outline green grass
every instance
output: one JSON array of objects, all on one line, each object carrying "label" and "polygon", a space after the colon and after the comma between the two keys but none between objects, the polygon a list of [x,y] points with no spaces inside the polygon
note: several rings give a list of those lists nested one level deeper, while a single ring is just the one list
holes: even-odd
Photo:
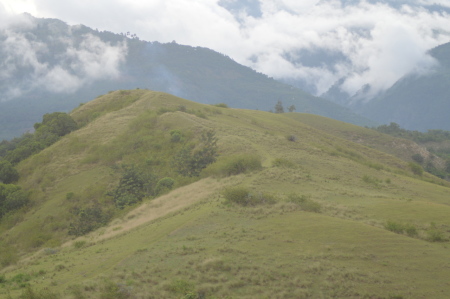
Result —
[{"label": "green grass", "polygon": [[[104,96],[79,108],[79,119],[90,119],[89,106],[107,111],[41,153],[21,163],[18,167],[22,175],[19,185],[32,191],[33,206],[7,217],[0,225],[0,248],[9,253],[0,272],[0,298],[17,298],[23,294],[49,292],[63,298],[211,298],[445,298],[450,291],[447,280],[450,275],[448,242],[450,235],[448,184],[428,174],[414,175],[406,162],[391,155],[351,141],[348,136],[384,141],[384,147],[392,140],[373,131],[305,114],[274,114],[265,112],[206,106],[156,92],[138,91],[122,95],[129,99],[119,105],[120,92]],[[153,170],[163,178],[173,178],[175,188],[156,198],[146,198],[141,205],[118,211],[114,209],[106,192],[118,185],[120,164],[133,164]],[[219,140],[219,160],[202,173],[202,178],[185,178],[175,173],[168,162],[183,142],[173,142],[171,132],[177,131],[185,142],[195,142],[204,129],[214,129]],[[74,207],[87,207],[96,201],[113,214],[108,225],[76,239],[67,235]],[[227,199],[225,190],[242,191],[244,201]],[[180,105],[198,114],[179,111]],[[289,135],[296,136],[295,143],[285,138]]]}]

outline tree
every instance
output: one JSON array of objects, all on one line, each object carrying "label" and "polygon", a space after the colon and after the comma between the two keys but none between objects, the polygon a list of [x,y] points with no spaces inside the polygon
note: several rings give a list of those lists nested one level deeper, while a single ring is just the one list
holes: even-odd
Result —
[{"label": "tree", "polygon": [[184,176],[188,176],[191,177],[200,175],[200,172],[210,164],[216,161],[218,155],[217,152],[217,142],[218,140],[215,136],[215,132],[212,130],[210,130],[202,133],[200,146],[196,150],[192,147],[188,146],[183,147],[174,158],[173,162],[173,166],[176,168],[177,172]]},{"label": "tree", "polygon": [[126,206],[134,204],[140,201],[144,198],[145,194],[145,182],[143,178],[141,173],[133,166],[124,166],[125,172],[120,180],[118,187],[114,190],[113,195],[116,206],[122,209]]},{"label": "tree", "polygon": [[0,184],[0,218],[5,214],[9,212],[20,208],[26,205],[29,201],[29,196],[28,192],[24,191],[19,186],[11,184]]},{"label": "tree", "polygon": [[295,105],[292,105],[288,107],[288,111],[290,112],[294,112],[296,109]]},{"label": "tree", "polygon": [[277,103],[275,106],[275,113],[284,113],[284,109],[281,101],[279,99]]},{"label": "tree", "polygon": [[36,123],[34,126],[36,131],[43,130],[43,127],[47,127],[49,132],[56,135],[60,137],[65,135],[77,129],[77,123],[73,120],[71,116],[66,113],[62,112],[56,112],[52,113],[48,113],[43,116],[43,123]]},{"label": "tree", "polygon": [[9,161],[4,160],[0,160],[0,183],[9,184],[14,182],[18,180],[19,178],[19,174]]}]

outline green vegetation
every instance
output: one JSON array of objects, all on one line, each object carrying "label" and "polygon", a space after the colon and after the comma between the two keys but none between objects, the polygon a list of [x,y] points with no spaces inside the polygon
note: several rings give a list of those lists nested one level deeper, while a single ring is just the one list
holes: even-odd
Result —
[{"label": "green vegetation", "polygon": [[4,160],[0,160],[0,183],[4,183],[7,184],[15,182],[19,179],[19,174],[9,161]]},{"label": "green vegetation", "polygon": [[229,187],[222,191],[222,194],[227,201],[240,205],[245,206],[254,206],[262,204],[274,204],[277,200],[275,196],[269,193],[265,192],[252,192],[245,187],[240,186],[238,187]]},{"label": "green vegetation", "polygon": [[29,201],[29,194],[25,191],[19,186],[11,184],[4,184],[0,183],[0,221],[4,215],[15,210],[17,210],[25,206]]},{"label": "green vegetation", "polygon": [[[419,166],[423,166],[427,172],[445,179],[450,176],[450,151],[450,131],[440,130],[429,130],[426,132],[412,131],[401,128],[397,123],[391,123],[388,125],[382,125],[373,129],[379,132],[400,138],[411,140],[415,142],[430,152],[431,154],[429,158],[424,157],[421,153],[414,153],[411,158],[417,165],[411,167],[414,173],[420,175],[421,169],[420,171]],[[439,165],[434,161],[436,156],[441,158],[445,161]]]},{"label": "green vegetation", "polygon": [[173,166],[176,168],[177,172],[184,176],[194,177],[195,176],[199,176],[201,171],[205,168],[210,164],[216,161],[218,155],[217,150],[217,139],[214,131],[208,131],[202,133],[200,141],[201,143],[199,147],[195,149],[195,146],[191,145],[184,146],[176,155],[173,160]]},{"label": "green vegetation", "polygon": [[282,102],[283,101],[278,100],[274,108],[276,114],[277,113],[284,113],[284,108]]},{"label": "green vegetation", "polygon": [[389,221],[385,224],[385,228],[390,231],[400,234],[406,233],[409,237],[414,237],[418,236],[418,230],[414,225],[408,224],[404,224],[393,221]]},{"label": "green vegetation", "polygon": [[298,196],[300,195],[294,194],[289,194],[288,197],[288,201],[297,205],[304,211],[311,212],[320,213],[322,208],[321,204],[312,200],[306,196],[304,195]]},{"label": "green vegetation", "polygon": [[217,163],[212,164],[203,171],[206,176],[214,175],[212,176],[227,176],[236,175],[253,171],[260,170],[262,166],[260,157],[253,154],[237,154],[235,155],[228,156],[218,160]]},{"label": "green vegetation", "polygon": [[66,113],[60,112],[49,113],[44,115],[42,123],[37,123],[34,125],[35,131],[33,134],[27,133],[18,138],[16,138],[11,141],[3,140],[0,144],[0,159],[4,159],[12,164],[16,164],[32,155],[37,153],[51,145],[57,141],[63,136],[77,129],[78,126],[71,116]]},{"label": "green vegetation", "polygon": [[[417,176],[409,166],[413,152],[406,152],[406,161],[368,146],[374,144],[389,150],[389,145],[405,148],[406,141],[371,130],[307,114],[292,113],[276,114],[260,111],[227,109],[194,103],[162,93],[138,90],[127,92],[113,92],[81,106],[71,114],[73,119],[82,119],[100,106],[106,111],[44,150],[14,165],[21,177],[15,185],[3,184],[6,189],[29,195],[29,203],[4,214],[0,222],[0,298],[19,298],[26,295],[69,298],[267,298],[443,298],[450,290],[447,281],[450,271],[444,264],[449,258],[449,183],[425,172]],[[293,143],[285,138],[294,134],[299,141]],[[122,96],[128,104],[119,104]],[[179,165],[188,170],[185,175]]]}]

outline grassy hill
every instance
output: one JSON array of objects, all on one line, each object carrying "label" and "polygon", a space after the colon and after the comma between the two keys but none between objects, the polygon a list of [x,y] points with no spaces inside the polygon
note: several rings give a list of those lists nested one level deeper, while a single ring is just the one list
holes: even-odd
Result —
[{"label": "grassy hill", "polygon": [[[199,104],[164,93],[142,90],[111,92],[77,108],[71,114],[81,127],[40,153],[20,163],[18,167],[21,177],[19,185],[31,192],[32,205],[0,221],[1,244],[0,298],[179,298],[445,298],[450,290],[447,280],[450,275],[448,241],[450,237],[449,200],[450,184],[426,173],[415,173],[410,164],[392,155],[354,141],[367,140],[388,148],[391,137],[374,131],[307,114],[289,113],[280,114]],[[121,209],[114,204],[114,191],[122,181],[125,164],[150,173],[158,180],[170,177],[174,182],[173,188],[146,197],[141,203]],[[201,148],[203,132],[213,132],[217,138],[218,160],[203,170],[198,177],[186,177],[176,171],[174,160],[184,148]],[[84,235],[69,234],[72,228],[80,224],[81,212],[96,211],[106,218],[108,223]],[[256,161],[252,170],[244,171],[245,161]]]}]

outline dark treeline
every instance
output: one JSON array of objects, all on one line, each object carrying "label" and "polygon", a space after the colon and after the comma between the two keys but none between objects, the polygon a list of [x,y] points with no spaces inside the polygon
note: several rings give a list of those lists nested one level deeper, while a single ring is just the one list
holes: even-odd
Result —
[{"label": "dark treeline", "polygon": [[77,124],[67,113],[59,112],[48,114],[44,114],[42,122],[34,125],[35,133],[27,133],[10,141],[4,139],[0,144],[0,219],[7,213],[21,208],[29,202],[29,198],[28,193],[21,189],[21,187],[13,184],[19,180],[19,173],[14,167],[16,164],[32,155],[37,153],[54,143],[61,137],[78,128]]},{"label": "dark treeline", "polygon": [[412,140],[418,143],[437,142],[450,141],[450,131],[440,130],[435,129],[433,130],[428,130],[427,132],[413,131],[408,130],[401,128],[399,124],[392,122],[388,125],[382,125],[375,128],[374,129],[382,133],[388,134],[393,136],[407,139]]},{"label": "dark treeline", "polygon": [[34,125],[35,133],[24,133],[21,137],[15,138],[9,141],[4,139],[0,144],[0,158],[9,162],[14,165],[34,154],[39,152],[57,141],[61,137],[77,129],[77,124],[67,113],[59,112],[53,112],[55,113],[45,114],[41,123],[35,123]]},{"label": "dark treeline", "polygon": [[432,154],[446,160],[445,168],[437,168],[431,161],[426,159],[419,154],[414,154],[411,158],[428,172],[432,174],[447,180],[450,178],[450,131],[440,130],[429,130],[426,132],[412,131],[401,128],[399,124],[392,122],[388,125],[383,125],[373,128],[375,130],[382,133],[388,134],[395,137],[411,140],[424,147]]}]

